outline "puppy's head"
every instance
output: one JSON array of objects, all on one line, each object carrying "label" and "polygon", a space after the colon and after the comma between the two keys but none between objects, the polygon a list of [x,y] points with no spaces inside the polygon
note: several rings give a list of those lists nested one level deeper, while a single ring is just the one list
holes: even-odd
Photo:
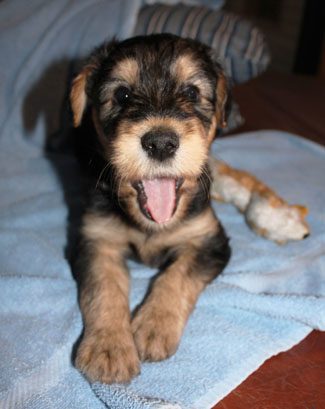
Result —
[{"label": "puppy's head", "polygon": [[82,71],[74,80],[71,95],[71,102],[75,126],[79,126],[86,106],[90,104],[92,108],[92,115],[102,149],[102,156],[114,169],[119,181],[120,190],[119,195],[127,199],[130,212],[134,215],[141,210],[137,218],[145,224],[165,224],[184,212],[189,200],[184,193],[193,194],[207,161],[209,149],[217,128],[225,126],[225,109],[227,101],[227,83],[222,69],[216,60],[211,49],[192,40],[187,40],[171,35],[164,34],[145,37],[137,37],[121,42],[113,41],[104,45],[95,51]]}]

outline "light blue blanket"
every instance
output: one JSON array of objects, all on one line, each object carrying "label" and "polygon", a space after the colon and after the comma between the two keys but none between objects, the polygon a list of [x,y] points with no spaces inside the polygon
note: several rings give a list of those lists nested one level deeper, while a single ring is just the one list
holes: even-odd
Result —
[{"label": "light blue blanket", "polygon": [[[258,132],[216,142],[213,148],[216,155],[236,166],[249,170],[268,183],[289,201],[308,205],[312,235],[307,240],[282,247],[258,237],[248,229],[239,213],[231,207],[218,203],[216,210],[231,238],[233,257],[225,273],[206,289],[189,321],[178,352],[167,361],[155,364],[142,364],[142,374],[128,386],[89,385],[71,363],[72,348],[82,329],[81,318],[77,302],[77,289],[64,253],[67,242],[67,218],[71,217],[65,201],[76,210],[81,202],[78,169],[75,162],[68,154],[53,154],[46,157],[43,151],[46,136],[60,129],[61,119],[58,113],[71,71],[70,59],[84,53],[106,36],[116,33],[126,36],[133,23],[130,17],[137,6],[136,2],[83,0],[68,2],[64,0],[20,2],[13,0],[0,3],[1,84],[0,90],[0,408],[70,409],[95,408],[209,408],[233,389],[269,357],[292,346],[301,340],[314,328],[325,329],[325,181],[325,149],[288,134],[274,131]],[[130,264],[132,272],[132,289],[130,300],[133,307],[141,300],[153,271],[136,264]],[[64,191],[61,182],[62,176],[66,182]],[[107,34],[101,29],[107,23]]]}]

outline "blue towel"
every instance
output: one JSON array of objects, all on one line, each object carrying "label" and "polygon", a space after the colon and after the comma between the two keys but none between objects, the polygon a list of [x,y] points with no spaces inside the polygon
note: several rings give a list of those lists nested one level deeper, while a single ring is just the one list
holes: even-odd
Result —
[{"label": "blue towel", "polygon": [[[133,24],[131,16],[139,5],[136,1],[90,0],[44,2],[40,0],[0,2],[0,73],[0,309],[0,407],[9,409],[158,408],[208,408],[226,395],[271,356],[290,348],[301,340],[314,328],[325,330],[325,216],[324,212],[325,194],[325,149],[287,133],[272,131],[258,132],[218,141],[213,146],[214,153],[234,166],[249,170],[268,183],[289,201],[308,205],[312,235],[307,240],[282,247],[258,237],[245,226],[242,215],[229,205],[215,204],[216,210],[231,238],[233,257],[225,272],[205,290],[189,321],[177,353],[166,362],[142,364],[142,373],[129,386],[89,384],[71,364],[72,349],[82,330],[81,317],[77,302],[77,289],[64,253],[68,241],[67,220],[71,218],[66,202],[77,211],[81,200],[78,168],[73,158],[66,153],[45,155],[43,149],[46,137],[61,128],[60,108],[72,69],[67,61],[84,54],[97,43],[114,32],[126,37]],[[154,271],[134,263],[130,263],[132,279],[131,305],[135,306],[141,299]],[[66,182],[62,189],[62,176]]]}]

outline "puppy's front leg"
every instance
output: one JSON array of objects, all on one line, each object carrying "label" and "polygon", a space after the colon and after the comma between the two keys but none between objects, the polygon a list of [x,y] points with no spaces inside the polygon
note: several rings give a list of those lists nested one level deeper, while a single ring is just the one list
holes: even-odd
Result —
[{"label": "puppy's front leg", "polygon": [[76,355],[76,365],[86,376],[90,381],[100,381],[105,383],[126,382],[139,373],[139,359],[132,335],[130,323],[130,315],[128,301],[128,274],[121,250],[108,245],[100,241],[94,241],[85,243],[78,265],[81,270],[80,304],[84,322],[84,334]]},{"label": "puppy's front leg", "polygon": [[203,239],[200,247],[193,247],[189,246],[182,251],[174,263],[158,276],[146,301],[136,314],[132,322],[132,327],[139,354],[142,360],[155,361],[163,360],[175,353],[187,320],[196,302],[199,295],[208,283],[214,279],[224,268],[230,256],[230,251],[227,238],[222,231]]}]

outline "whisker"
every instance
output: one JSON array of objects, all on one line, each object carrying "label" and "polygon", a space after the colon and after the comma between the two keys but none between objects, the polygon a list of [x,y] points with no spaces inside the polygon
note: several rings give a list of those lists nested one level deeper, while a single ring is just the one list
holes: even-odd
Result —
[{"label": "whisker", "polygon": [[107,163],[101,171],[98,178],[95,186],[95,190],[97,189],[101,179],[103,176],[106,170],[108,170],[111,165],[110,161],[109,163],[108,161]]},{"label": "whisker", "polygon": [[206,184],[204,178],[203,180],[201,175],[199,178],[199,182],[201,185],[205,193],[205,194],[209,196],[209,190],[207,185]]},{"label": "whisker", "polygon": [[122,183],[127,179],[124,177],[120,177],[117,182],[117,198],[118,204],[122,209],[124,208],[123,204],[120,200],[120,195],[119,193],[121,189]]},{"label": "whisker", "polygon": [[204,168],[203,167],[203,172],[206,177],[207,177],[211,184],[212,182],[213,184],[213,178],[212,178],[210,173],[209,172],[209,171]]}]

